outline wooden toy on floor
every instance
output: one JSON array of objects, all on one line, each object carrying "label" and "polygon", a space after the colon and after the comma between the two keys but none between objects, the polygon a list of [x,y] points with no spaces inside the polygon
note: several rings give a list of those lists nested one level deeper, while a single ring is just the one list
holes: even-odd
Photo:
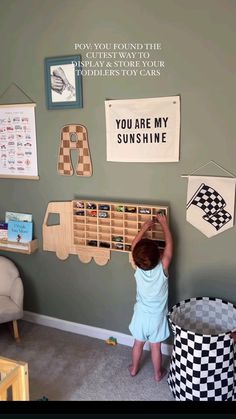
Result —
[{"label": "wooden toy on floor", "polygon": [[110,336],[106,341],[106,343],[110,345],[115,346],[117,345],[117,339],[112,336]]}]

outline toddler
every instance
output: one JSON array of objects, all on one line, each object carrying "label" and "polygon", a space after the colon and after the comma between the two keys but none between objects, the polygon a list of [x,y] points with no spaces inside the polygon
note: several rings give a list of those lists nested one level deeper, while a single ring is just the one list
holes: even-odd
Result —
[{"label": "toddler", "polygon": [[[136,302],[132,319],[129,328],[130,331],[135,340],[132,351],[132,363],[129,367],[130,376],[135,376],[138,372],[145,342],[149,341],[150,345],[152,362],[154,370],[154,377],[156,381],[160,381],[167,372],[162,367],[161,342],[168,338],[170,334],[167,317],[168,307],[168,268],[172,259],[173,249],[173,243],[172,236],[167,221],[166,216],[160,213],[156,217],[156,221],[150,220],[144,223],[142,228],[133,241],[132,246],[132,254],[134,262],[136,266],[135,276],[137,293],[136,294]],[[143,238],[144,234],[153,226],[155,222],[159,222],[164,234],[165,240],[165,248],[161,256],[156,242],[147,238]]]}]

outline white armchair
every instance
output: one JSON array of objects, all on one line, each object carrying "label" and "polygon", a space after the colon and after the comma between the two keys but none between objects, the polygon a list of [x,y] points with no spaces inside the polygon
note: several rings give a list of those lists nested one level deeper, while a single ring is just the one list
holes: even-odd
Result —
[{"label": "white armchair", "polygon": [[0,323],[13,322],[13,327],[14,337],[18,343],[20,341],[17,320],[23,317],[23,299],[24,293],[22,281],[20,277],[19,272],[15,264],[9,259],[0,255]]}]

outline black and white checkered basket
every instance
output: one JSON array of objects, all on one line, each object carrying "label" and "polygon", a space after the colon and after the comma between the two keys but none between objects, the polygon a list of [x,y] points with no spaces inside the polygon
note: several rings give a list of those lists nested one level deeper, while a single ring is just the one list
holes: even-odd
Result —
[{"label": "black and white checkered basket", "polygon": [[185,300],[175,305],[168,314],[170,324],[174,333],[174,342],[169,374],[168,375],[168,384],[176,400],[185,401],[185,400],[208,401],[231,401],[236,400],[236,345],[230,336],[230,332],[236,330],[236,307],[232,304],[217,298],[203,297],[198,297]]}]

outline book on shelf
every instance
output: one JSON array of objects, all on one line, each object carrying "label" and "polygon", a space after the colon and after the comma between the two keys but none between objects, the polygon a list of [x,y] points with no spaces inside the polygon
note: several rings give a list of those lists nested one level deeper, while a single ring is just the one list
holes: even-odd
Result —
[{"label": "book on shelf", "polygon": [[0,240],[7,240],[8,236],[8,224],[4,222],[0,222]]},{"label": "book on shelf", "polygon": [[13,221],[9,220],[8,225],[8,241],[20,243],[27,243],[33,240],[33,222],[23,221]]},{"label": "book on shelf", "polygon": [[28,214],[22,213],[11,212],[7,211],[5,215],[5,223],[8,223],[10,221],[17,221],[32,222],[32,214]]}]

